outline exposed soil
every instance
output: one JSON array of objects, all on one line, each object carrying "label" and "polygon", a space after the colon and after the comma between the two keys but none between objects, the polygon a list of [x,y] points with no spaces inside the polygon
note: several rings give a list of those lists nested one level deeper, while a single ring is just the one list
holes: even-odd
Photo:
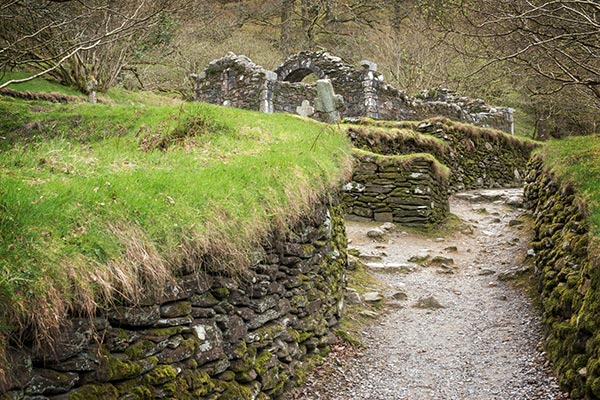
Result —
[{"label": "exposed soil", "polygon": [[[474,191],[451,198],[451,211],[464,222],[455,231],[443,237],[430,237],[420,234],[391,230],[380,240],[367,237],[367,233],[382,224],[347,221],[347,229],[351,247],[360,250],[370,269],[385,283],[383,312],[362,332],[363,349],[354,349],[344,344],[337,345],[325,364],[311,375],[304,386],[290,396],[295,399],[443,400],[458,399],[497,400],[569,399],[560,389],[541,348],[541,330],[539,316],[528,297],[506,279],[522,272],[527,249],[528,233],[518,218],[522,212],[517,207],[521,190]],[[378,236],[377,228],[369,236]]]}]

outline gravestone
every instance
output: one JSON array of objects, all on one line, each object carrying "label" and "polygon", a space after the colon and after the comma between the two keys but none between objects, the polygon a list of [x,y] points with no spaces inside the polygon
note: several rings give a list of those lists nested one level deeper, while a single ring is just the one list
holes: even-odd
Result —
[{"label": "gravestone", "polygon": [[298,114],[304,117],[309,117],[313,115],[315,111],[314,107],[311,106],[309,101],[307,100],[302,100],[302,105],[297,107],[296,110],[297,114]]},{"label": "gravestone", "polygon": [[88,99],[89,103],[96,104],[97,102],[97,93],[96,95],[97,87],[97,81],[93,75],[91,75],[86,83],[86,90],[88,95]]},{"label": "gravestone", "polygon": [[316,81],[317,95],[315,102],[315,110],[322,113],[326,122],[336,124],[340,122],[340,111],[344,106],[344,102],[342,96],[338,94],[335,94],[333,87],[329,79],[321,79]]}]

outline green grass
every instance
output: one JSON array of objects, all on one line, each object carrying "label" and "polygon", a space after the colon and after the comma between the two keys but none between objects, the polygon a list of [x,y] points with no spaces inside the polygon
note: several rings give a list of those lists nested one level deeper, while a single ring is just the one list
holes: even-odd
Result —
[{"label": "green grass", "polygon": [[562,179],[573,184],[586,201],[589,207],[592,230],[595,236],[600,237],[600,135],[572,137],[559,140],[550,140],[541,150],[546,164]]},{"label": "green grass", "polygon": [[[15,90],[22,91],[50,92],[54,92],[76,96],[83,96],[81,93],[52,80],[47,80],[41,77],[29,81],[10,85],[8,87]],[[21,72],[8,72],[3,75],[5,76],[0,75],[0,84],[12,79],[22,79],[32,75],[35,73]]]},{"label": "green grass", "polygon": [[[272,115],[196,103],[173,106],[55,104],[0,98],[0,174],[0,325],[22,326],[30,324],[39,329],[53,328],[69,310],[79,313],[92,312],[97,302],[104,304],[117,297],[135,300],[142,292],[150,293],[171,277],[200,268],[217,269],[226,274],[234,274],[250,263],[252,250],[268,232],[297,221],[322,194],[337,187],[350,173],[351,158],[348,142],[343,132],[319,123],[280,114]],[[218,264],[202,263],[208,253],[220,260]]]},{"label": "green grass", "polygon": [[[175,105],[182,102],[176,98],[145,91],[130,91],[116,87],[109,89],[106,93],[98,93],[98,99],[99,103],[112,104],[143,105],[153,105],[157,106],[164,105]],[[8,85],[8,88],[19,91],[25,91],[51,93],[58,93],[80,97],[83,101],[87,100],[87,96],[77,91],[52,80],[41,77],[26,82]],[[22,72],[7,72],[5,75],[0,77],[0,84],[12,79],[19,79],[28,77],[32,73]]]},{"label": "green grass", "polygon": [[153,105],[157,106],[164,105],[173,105],[178,104],[182,101],[176,98],[158,94],[147,91],[130,91],[117,87],[109,89],[106,93],[100,93],[98,96],[100,102],[110,104],[146,105]]}]

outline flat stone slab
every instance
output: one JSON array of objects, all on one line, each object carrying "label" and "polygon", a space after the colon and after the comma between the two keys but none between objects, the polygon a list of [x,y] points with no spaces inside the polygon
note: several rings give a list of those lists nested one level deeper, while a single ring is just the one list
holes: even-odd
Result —
[{"label": "flat stone slab", "polygon": [[376,303],[382,301],[384,297],[381,293],[377,292],[367,292],[362,295],[364,301],[368,303]]}]

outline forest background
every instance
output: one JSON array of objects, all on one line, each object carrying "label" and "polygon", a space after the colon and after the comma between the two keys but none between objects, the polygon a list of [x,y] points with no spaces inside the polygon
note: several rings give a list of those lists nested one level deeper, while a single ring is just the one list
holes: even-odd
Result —
[{"label": "forest background", "polygon": [[353,65],[365,58],[377,63],[387,82],[414,95],[428,88],[448,88],[470,97],[485,99],[488,103],[516,108],[519,132],[539,139],[600,132],[600,2],[581,0],[542,1],[525,0],[200,0],[191,2],[180,0],[45,0],[0,0],[0,87],[40,75],[57,80],[81,92],[105,91],[114,86],[175,93],[188,100],[192,95],[191,74],[201,72],[207,63],[230,52],[247,56],[267,69],[273,69],[289,55],[302,50],[325,50]]}]

